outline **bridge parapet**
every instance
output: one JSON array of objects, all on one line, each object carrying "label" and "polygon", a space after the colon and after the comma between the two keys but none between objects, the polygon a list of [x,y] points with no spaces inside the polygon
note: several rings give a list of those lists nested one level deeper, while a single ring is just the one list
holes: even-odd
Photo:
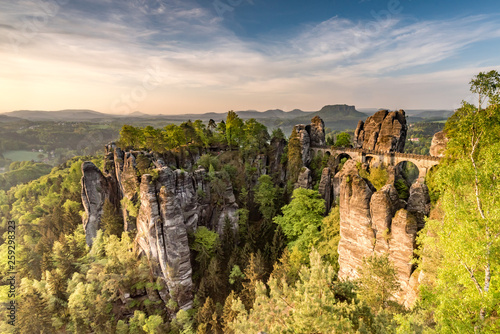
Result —
[{"label": "bridge parapet", "polygon": [[348,152],[366,154],[370,154],[382,156],[392,156],[402,158],[407,158],[419,160],[435,161],[439,162],[442,158],[429,155],[422,155],[409,153],[391,152],[386,152],[374,150],[370,150],[358,148],[340,147],[319,146],[315,146],[310,149],[342,153],[343,152]]}]

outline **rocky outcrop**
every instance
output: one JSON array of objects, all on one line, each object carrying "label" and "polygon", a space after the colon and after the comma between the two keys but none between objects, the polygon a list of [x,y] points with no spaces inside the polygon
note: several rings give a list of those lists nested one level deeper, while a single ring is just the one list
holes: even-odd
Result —
[{"label": "rocky outcrop", "polygon": [[407,128],[405,114],[404,110],[390,112],[387,110],[380,110],[373,115],[367,118],[365,122],[359,121],[357,128],[356,128],[353,141],[355,148],[360,148],[385,152],[403,152],[406,138]]},{"label": "rocky outcrop", "polygon": [[344,165],[342,170],[334,177],[339,179],[340,187],[339,193],[340,201],[340,239],[338,251],[339,255],[339,278],[358,278],[358,269],[362,265],[364,257],[387,254],[395,267],[398,279],[403,290],[394,297],[406,305],[412,304],[408,298],[414,298],[414,293],[415,288],[411,280],[413,268],[411,262],[415,245],[415,240],[419,225],[419,219],[429,213],[425,185],[413,184],[409,201],[411,205],[400,199],[394,186],[389,184],[376,191],[368,180],[362,178],[359,174],[356,164],[353,160],[348,160]]},{"label": "rocky outcrop", "polygon": [[285,165],[281,161],[285,150],[286,144],[286,140],[282,138],[273,138],[270,144],[268,157],[269,165],[269,174],[274,177],[277,182],[278,183],[283,186],[286,182],[286,169]]},{"label": "rocky outcrop", "polygon": [[[194,232],[200,226],[205,226],[212,230],[222,234],[227,221],[236,232],[238,219],[238,208],[231,183],[217,172],[209,177],[206,169],[200,168],[192,172],[169,168],[162,159],[152,153],[135,151],[124,152],[113,145],[108,145],[105,158],[105,176],[92,162],[85,162],[82,166],[82,197],[86,213],[84,224],[89,246],[95,237],[100,225],[103,204],[107,197],[117,208],[121,207],[128,222],[128,230],[136,231],[136,243],[142,255],[147,257],[154,275],[163,281],[167,289],[158,292],[166,303],[170,297],[183,309],[192,307],[192,272],[190,260],[190,252],[187,236],[189,232]],[[266,156],[257,158],[258,162],[266,161]]]},{"label": "rocky outcrop", "polygon": [[[161,187],[159,193],[157,193],[155,184],[152,180],[151,175],[143,175],[140,188],[140,200],[141,204],[139,214],[137,218],[137,234],[136,241],[142,252],[146,255],[155,276],[163,278],[166,282],[170,295],[178,304],[180,308],[185,309],[192,307],[192,269],[190,261],[190,252],[187,235],[187,229],[179,200],[171,190],[164,186]],[[173,174],[167,175],[168,171],[161,171],[165,178],[175,178]]]},{"label": "rocky outcrop", "polygon": [[408,199],[407,210],[411,213],[416,217],[419,231],[425,226],[425,217],[428,217],[430,213],[430,198],[428,188],[424,183],[416,182],[411,185],[409,193],[410,194]]},{"label": "rocky outcrop", "polygon": [[326,144],[325,139],[325,126],[324,122],[319,116],[315,116],[311,121],[310,130],[310,134],[311,146],[323,146]]},{"label": "rocky outcrop", "polygon": [[415,241],[417,233],[417,222],[415,217],[405,209],[400,209],[393,218],[391,228],[389,243],[389,258],[392,262],[395,268],[398,279],[401,286],[401,292],[395,296],[402,302],[404,302],[403,298],[408,292],[409,285],[413,267],[411,261],[413,257],[413,253],[416,246]]},{"label": "rocky outcrop", "polygon": [[357,270],[362,264],[363,258],[372,255],[374,247],[375,234],[371,226],[370,201],[374,191],[370,183],[360,176],[356,168],[356,163],[352,160],[348,160],[339,173],[340,183],[340,197],[339,201],[340,209],[340,239],[338,251],[339,255],[339,278],[357,278],[358,274]]},{"label": "rocky outcrop", "polygon": [[103,207],[106,199],[116,206],[119,201],[118,195],[117,193],[115,183],[112,177],[105,177],[97,167],[91,162],[84,162],[81,167],[82,168],[81,191],[82,202],[85,210],[85,216],[83,223],[86,235],[86,241],[87,245],[92,246],[93,240],[95,238],[100,227],[101,216],[103,212]]},{"label": "rocky outcrop", "polygon": [[320,181],[318,190],[321,196],[325,201],[325,214],[326,216],[329,212],[334,200],[334,192],[332,178],[332,173],[331,168],[327,167],[323,169]]},{"label": "rocky outcrop", "polygon": [[301,150],[301,154],[302,158],[303,166],[308,167],[312,159],[311,151],[310,148],[313,147],[323,146],[326,144],[325,137],[324,122],[319,116],[315,116],[311,121],[311,124],[307,125],[303,124],[299,124],[294,126],[294,131],[299,139]]},{"label": "rocky outcrop", "polygon": [[311,144],[309,132],[310,132],[310,125],[299,124],[294,127],[295,130],[298,138],[299,138],[299,141],[301,149],[301,154],[303,166],[308,166],[312,159],[310,149]]},{"label": "rocky outcrop", "polygon": [[298,178],[297,182],[295,184],[294,188],[299,188],[312,189],[312,172],[309,168],[305,167],[303,167],[300,172]]},{"label": "rocky outcrop", "polygon": [[435,133],[432,139],[430,150],[430,152],[429,152],[431,156],[439,157],[443,157],[446,149],[446,146],[448,142],[448,137],[447,139],[446,134],[443,130],[439,132]]}]

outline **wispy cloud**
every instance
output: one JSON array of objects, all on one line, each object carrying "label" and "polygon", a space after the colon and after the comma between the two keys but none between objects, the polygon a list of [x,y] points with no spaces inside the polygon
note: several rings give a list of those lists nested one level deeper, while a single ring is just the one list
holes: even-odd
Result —
[{"label": "wispy cloud", "polygon": [[[439,71],[431,65],[452,59],[476,44],[500,38],[500,21],[497,14],[456,18],[443,21],[418,21],[402,17],[393,17],[384,21],[356,21],[335,17],[315,25],[306,26],[292,36],[273,36],[260,41],[242,39],[226,28],[217,16],[191,1],[134,0],[129,2],[103,1],[69,2],[52,10],[44,9],[38,0],[24,0],[12,3],[0,3],[0,58],[2,62],[0,88],[3,96],[11,96],[4,109],[26,108],[24,92],[12,92],[19,86],[11,83],[22,81],[33,90],[42,89],[43,93],[34,94],[33,104],[57,100],[75,105],[108,111],[116,95],[131,89],[143,80],[148,62],[154,60],[166,75],[160,86],[138,106],[145,112],[162,112],[173,109],[177,112],[223,111],[228,105],[238,108],[264,108],[287,105],[309,109],[328,103],[351,103],[363,106],[378,106],[384,99],[404,104],[405,97],[408,106],[443,107],[461,99],[462,90],[454,80],[447,81],[446,76],[455,80],[460,76],[464,85],[477,69],[478,59],[469,59],[466,64]],[[446,97],[437,95],[436,73],[440,74],[439,84],[447,84],[445,90],[449,93]],[[70,101],[61,96],[60,90],[65,85],[73,87]],[[418,97],[406,96],[395,98],[399,93],[412,94],[412,88],[421,86]],[[11,45],[17,37],[20,41],[17,53]],[[85,91],[85,98],[78,99],[77,90]],[[36,29],[26,30],[31,21]],[[193,100],[199,101],[197,108]]]}]

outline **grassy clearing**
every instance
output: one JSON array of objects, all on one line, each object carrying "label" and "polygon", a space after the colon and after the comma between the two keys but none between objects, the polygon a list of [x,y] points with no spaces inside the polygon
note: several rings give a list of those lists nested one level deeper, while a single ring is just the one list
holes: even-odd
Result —
[{"label": "grassy clearing", "polygon": [[[42,160],[37,156],[42,153],[37,152],[33,152],[24,150],[17,150],[15,151],[7,151],[3,154],[4,158],[9,159],[13,161],[29,161],[33,160],[37,161]],[[46,155],[47,154],[43,154],[45,159]]]}]

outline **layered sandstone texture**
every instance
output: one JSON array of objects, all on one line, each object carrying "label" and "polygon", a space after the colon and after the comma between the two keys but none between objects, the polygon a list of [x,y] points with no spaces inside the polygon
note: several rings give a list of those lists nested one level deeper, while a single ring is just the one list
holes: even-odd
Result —
[{"label": "layered sandstone texture", "polygon": [[429,152],[431,156],[439,157],[443,157],[448,141],[448,137],[447,139],[446,134],[443,130],[439,132],[435,133],[431,142],[430,152]]},{"label": "layered sandstone texture", "polygon": [[373,115],[367,118],[365,122],[359,120],[354,136],[354,147],[359,148],[384,152],[403,152],[407,133],[407,124],[404,110],[394,111],[390,112],[387,110],[379,110]]},{"label": "layered sandstone texture", "polygon": [[[107,148],[104,170],[103,174],[92,162],[85,162],[82,166],[82,198],[86,213],[84,224],[87,242],[90,246],[99,229],[104,201],[108,199],[123,211],[125,224],[124,230],[136,231],[136,242],[142,255],[147,257],[154,275],[162,279],[169,291],[160,291],[160,295],[166,303],[168,298],[174,299],[183,310],[192,307],[193,298],[192,269],[190,259],[190,251],[187,238],[188,232],[194,232],[198,226],[205,226],[221,234],[228,220],[235,231],[238,219],[237,212],[238,208],[231,184],[228,180],[223,180],[222,186],[215,191],[211,187],[207,171],[202,168],[195,169],[192,173],[168,167],[163,160],[150,153],[134,151],[125,152],[110,144]],[[153,166],[151,173],[145,173],[139,177],[138,162]]]},{"label": "layered sandstone texture", "polygon": [[294,126],[295,131],[299,139],[302,151],[301,152],[302,159],[304,167],[308,167],[312,159],[311,152],[310,148],[323,146],[326,144],[325,137],[325,127],[324,122],[319,116],[315,116],[311,121],[310,125],[300,124]]},{"label": "layered sandstone texture", "polygon": [[414,269],[412,263],[416,235],[419,228],[423,227],[423,217],[429,213],[429,204],[427,186],[417,183],[413,185],[407,202],[399,198],[397,191],[391,183],[376,191],[369,181],[361,177],[354,161],[348,160],[337,176],[340,181],[340,241],[338,250],[340,267],[339,278],[357,279],[359,275],[358,271],[365,257],[387,254],[395,268],[402,291],[394,295],[398,301],[406,305],[411,305],[415,297],[412,275]]}]

